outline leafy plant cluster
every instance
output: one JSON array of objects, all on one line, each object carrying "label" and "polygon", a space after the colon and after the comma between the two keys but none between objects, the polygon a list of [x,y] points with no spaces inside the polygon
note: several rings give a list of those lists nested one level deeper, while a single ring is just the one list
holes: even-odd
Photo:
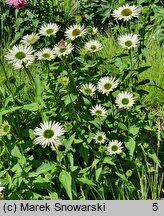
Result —
[{"label": "leafy plant cluster", "polygon": [[121,30],[119,28],[123,26],[118,26],[112,17],[112,13],[113,9],[115,9],[127,3],[141,6],[142,8],[142,17],[139,18],[138,22],[145,26],[143,28],[148,27],[147,32],[148,36],[152,31],[154,37],[158,38],[162,43],[163,39],[163,2],[160,0],[151,0],[153,1],[145,0],[136,0],[130,1],[120,0],[116,1],[112,0],[102,0],[100,1],[96,0],[90,1],[86,0],[82,0],[81,2],[80,0],[80,5],[79,12],[86,23],[97,26],[102,32],[103,32],[106,27],[109,27],[113,33],[117,33]]},{"label": "leafy plant cluster", "polygon": [[62,25],[64,28],[75,20],[75,15],[78,5],[79,4],[75,1],[71,0],[63,0],[65,1],[60,0],[56,1],[48,0],[35,0],[27,1],[28,5],[24,9],[23,14],[21,10],[16,10],[11,6],[6,4],[6,0],[2,0],[0,3],[1,25],[1,47],[5,47],[6,45],[10,44],[10,46],[14,45],[17,41],[19,41],[22,36],[31,32],[31,31],[36,32],[37,28],[42,24],[46,22],[48,23],[53,22],[55,22]]},{"label": "leafy plant cluster", "polygon": [[[156,122],[157,115],[149,112],[142,103],[142,97],[146,92],[138,88],[151,82],[147,80],[139,81],[137,77],[151,66],[141,67],[140,63],[144,60],[143,50],[144,46],[144,33],[141,37],[139,46],[132,51],[122,50],[119,55],[107,60],[114,70],[109,70],[104,67],[105,60],[96,53],[91,53],[85,49],[85,45],[89,40],[97,38],[89,31],[88,34],[73,41],[74,51],[69,55],[56,58],[50,61],[40,61],[36,59],[30,67],[15,71],[11,70],[16,75],[9,79],[9,65],[5,59],[0,60],[5,79],[0,88],[0,120],[1,124],[0,131],[2,133],[2,125],[7,121],[6,128],[9,132],[0,136],[0,177],[5,188],[5,199],[12,199],[133,199],[160,199],[162,175],[159,176],[160,162],[158,157],[162,133]],[[49,146],[43,148],[35,143],[34,129],[41,123],[55,120],[64,126],[65,132],[61,139],[61,144],[54,152]],[[83,94],[80,90],[84,84],[89,83],[96,87],[101,77],[115,77],[118,81],[118,87],[112,91],[109,95],[103,94],[96,89],[94,96]],[[61,29],[57,36],[46,37],[39,40],[34,46],[35,51],[48,46],[52,47],[64,37],[65,24],[60,23]],[[124,90],[133,93],[136,104],[128,109],[119,109],[116,105],[117,95]],[[114,139],[122,142],[123,150],[121,154],[112,155],[107,150],[108,143]],[[42,4],[37,6],[38,22],[35,29],[31,29],[31,33],[37,31],[43,20],[50,23],[52,17],[42,13]],[[106,116],[92,115],[91,111],[96,104],[100,104],[107,112]],[[98,131],[106,133],[106,142],[101,144],[95,142],[94,136]],[[21,16],[25,16],[28,11],[23,11]],[[124,32],[130,29],[123,27]],[[142,33],[141,29],[137,29],[138,33]],[[161,124],[161,117],[157,123]],[[20,34],[20,29],[15,32]],[[19,38],[23,35],[23,31]]]}]

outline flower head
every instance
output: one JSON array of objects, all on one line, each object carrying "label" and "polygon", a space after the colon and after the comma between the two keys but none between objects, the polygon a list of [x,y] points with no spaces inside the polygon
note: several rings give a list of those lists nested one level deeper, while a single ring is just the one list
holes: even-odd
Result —
[{"label": "flower head", "polygon": [[122,146],[122,142],[120,142],[117,140],[114,140],[110,141],[107,147],[107,152],[112,155],[121,154],[122,152],[123,147]]},{"label": "flower head", "polygon": [[99,81],[97,87],[99,92],[100,92],[107,95],[114,89],[118,86],[118,80],[114,79],[116,78],[110,77],[102,77]]},{"label": "flower head", "polygon": [[138,17],[139,16],[140,8],[138,8],[138,7],[134,5],[130,6],[127,4],[125,5],[124,5],[113,11],[112,16],[116,19],[126,21],[130,20],[134,17]]},{"label": "flower head", "polygon": [[7,122],[9,121],[5,121],[1,124],[0,125],[0,136],[5,136],[9,134],[11,129],[11,127],[9,123]]},{"label": "flower head", "polygon": [[91,40],[85,44],[85,49],[92,53],[94,53],[101,50],[102,49],[102,45],[99,41],[95,40]]},{"label": "flower head", "polygon": [[7,2],[6,3],[10,5],[13,5],[13,7],[19,10],[20,9],[24,9],[27,5],[27,1],[25,0],[7,0]]},{"label": "flower head", "polygon": [[55,44],[54,50],[53,48],[55,55],[59,57],[68,55],[72,52],[73,48],[72,44],[70,43],[68,43],[63,40],[61,40],[56,46]]},{"label": "flower head", "polygon": [[36,58],[39,60],[46,60],[50,61],[55,58],[55,56],[53,50],[52,50],[49,48],[44,48],[39,51],[35,53]]},{"label": "flower head", "polygon": [[122,92],[118,94],[115,101],[117,107],[118,106],[119,108],[123,108],[128,109],[132,106],[134,105],[135,101],[135,100],[132,93],[128,92],[124,91],[126,92]]},{"label": "flower head", "polygon": [[70,83],[69,77],[65,76],[63,77],[59,77],[60,81],[61,84],[66,87],[67,85],[68,87],[69,81]]},{"label": "flower head", "polygon": [[94,108],[93,106],[91,110],[90,108],[91,113],[93,116],[102,117],[106,117],[106,115],[107,111],[104,109],[106,108],[104,108],[99,104],[97,104]]},{"label": "flower head", "polygon": [[59,29],[59,25],[58,25],[55,23],[48,23],[50,24],[45,24],[42,26],[41,27],[39,30],[39,35],[45,36],[49,37],[53,35],[54,36],[55,36]]},{"label": "flower head", "polygon": [[68,132],[72,130],[73,126],[71,123],[72,122],[65,122],[64,127],[65,131]]},{"label": "flower head", "polygon": [[34,51],[31,46],[26,46],[28,45],[19,44],[21,45],[15,46],[11,49],[10,48],[8,52],[5,56],[5,57],[9,62],[9,63],[13,64],[15,69],[18,69],[23,68],[23,64],[27,67],[29,65],[33,62],[35,58],[34,55],[32,55]]},{"label": "flower head", "polygon": [[32,45],[38,41],[39,37],[39,35],[37,34],[32,33],[33,34],[28,35],[30,34],[25,35],[22,39],[21,42],[22,43],[26,45]]},{"label": "flower head", "polygon": [[86,34],[86,31],[83,25],[77,24],[75,24],[66,29],[65,34],[66,38],[67,38],[71,40],[75,40],[77,38],[82,36]]},{"label": "flower head", "polygon": [[59,124],[60,123],[53,121],[49,121],[51,122],[45,122],[40,124],[40,127],[38,127],[34,130],[34,134],[37,136],[34,140],[35,143],[38,144],[40,144],[44,149],[47,146],[52,146],[50,147],[54,148],[54,146],[58,146],[60,143],[59,137],[63,135],[65,131],[64,132],[64,127]]},{"label": "flower head", "polygon": [[96,89],[93,85],[92,83],[86,83],[85,85],[84,83],[80,89],[81,92],[85,95],[89,96],[93,96],[96,90]]},{"label": "flower head", "polygon": [[124,35],[119,37],[118,40],[119,45],[123,47],[123,48],[127,48],[129,50],[137,46],[138,42],[139,42],[138,37],[138,35],[134,34],[126,34]]},{"label": "flower head", "polygon": [[96,143],[101,144],[105,143],[106,138],[106,134],[104,132],[98,131],[97,133],[96,131],[96,135],[95,133],[93,139],[94,139]]}]

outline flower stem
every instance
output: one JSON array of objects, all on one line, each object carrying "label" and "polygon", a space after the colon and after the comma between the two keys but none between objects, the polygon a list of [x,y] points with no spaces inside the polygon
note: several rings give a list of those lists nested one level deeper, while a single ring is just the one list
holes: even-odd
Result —
[{"label": "flower stem", "polygon": [[23,64],[24,69],[28,76],[33,89],[34,91],[35,89],[34,87],[35,83],[34,79],[29,69],[27,68],[26,67],[24,63]]},{"label": "flower stem", "polygon": [[0,58],[0,62],[2,66],[2,67],[6,80],[6,86],[10,93],[11,93],[13,100],[14,101],[15,101],[13,91],[12,93],[12,89],[10,85],[9,79],[7,73],[7,71],[6,71],[2,61]]},{"label": "flower stem", "polygon": [[130,25],[128,21],[126,21],[126,26],[129,32],[130,34],[131,32]]},{"label": "flower stem", "polygon": [[129,54],[130,64],[130,68],[132,71],[133,67],[132,54],[131,50],[128,50]]}]

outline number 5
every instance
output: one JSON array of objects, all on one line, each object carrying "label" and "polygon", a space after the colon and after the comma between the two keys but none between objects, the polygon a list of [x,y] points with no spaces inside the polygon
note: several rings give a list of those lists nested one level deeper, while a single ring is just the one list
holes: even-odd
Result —
[{"label": "number 5", "polygon": [[153,211],[157,211],[158,209],[158,203],[153,203],[152,209]]}]

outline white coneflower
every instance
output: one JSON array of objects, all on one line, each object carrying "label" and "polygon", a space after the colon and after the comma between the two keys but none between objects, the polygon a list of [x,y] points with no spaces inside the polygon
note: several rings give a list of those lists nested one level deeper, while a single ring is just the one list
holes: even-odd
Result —
[{"label": "white coneflower", "polygon": [[9,121],[4,121],[4,122],[0,124],[0,136],[5,136],[9,134],[11,129],[11,127],[9,123],[7,122]]},{"label": "white coneflower", "polygon": [[25,44],[26,45],[31,45],[35,44],[38,40],[39,39],[39,35],[34,33],[30,34],[31,35],[28,34],[24,36],[23,37],[21,41],[21,43]]},{"label": "white coneflower", "polygon": [[11,65],[12,63],[15,69],[18,69],[23,68],[23,63],[26,66],[30,65],[34,60],[35,58],[33,54],[34,51],[32,47],[30,46],[25,45],[21,44],[17,46],[14,46],[11,50],[10,48],[8,52],[5,56],[5,57]]},{"label": "white coneflower", "polygon": [[56,45],[55,45],[53,50],[54,50],[55,55],[59,57],[69,55],[72,51],[74,47],[73,47],[71,43],[68,43],[63,40],[62,40]]},{"label": "white coneflower", "polygon": [[93,139],[94,139],[96,143],[101,144],[105,143],[106,138],[106,134],[104,132],[100,131],[98,131],[97,133],[96,131],[96,135],[95,133]]},{"label": "white coneflower", "polygon": [[121,154],[122,152],[123,147],[122,146],[122,142],[120,142],[117,140],[114,140],[110,141],[107,147],[107,152],[111,155]]},{"label": "white coneflower", "polygon": [[102,117],[106,117],[107,111],[104,109],[106,108],[104,108],[99,104],[97,104],[94,108],[93,106],[91,110],[90,108],[91,113],[93,116]]},{"label": "white coneflower", "polygon": [[44,48],[35,53],[36,58],[39,60],[46,60],[50,61],[55,58],[55,56],[53,50],[52,50],[49,48]]},{"label": "white coneflower", "polygon": [[54,145],[57,144],[58,146],[59,142],[60,144],[59,137],[63,135],[65,131],[64,132],[64,127],[59,124],[60,123],[53,121],[49,121],[51,122],[45,122],[40,124],[40,127],[37,127],[34,131],[34,135],[38,136],[34,139],[34,141],[35,143],[41,145],[44,149],[46,146],[50,146],[54,148]]},{"label": "white coneflower", "polygon": [[101,50],[102,49],[102,45],[99,41],[95,40],[92,40],[88,41],[85,45],[85,49],[92,53],[94,53]]},{"label": "white coneflower", "polygon": [[110,77],[102,77],[99,81],[97,87],[99,92],[100,92],[107,95],[114,89],[118,86],[118,80],[114,79],[116,78]]},{"label": "white coneflower", "polygon": [[134,34],[127,34],[120,36],[118,39],[118,41],[119,45],[123,47],[124,48],[131,49],[137,46],[139,42],[138,37],[138,35]]},{"label": "white coneflower", "polygon": [[86,31],[84,25],[76,24],[73,25],[66,29],[65,34],[66,38],[70,39],[71,40],[75,40],[77,38],[82,36],[86,34]]},{"label": "white coneflower", "polygon": [[47,23],[49,24],[44,24],[44,25],[40,27],[39,31],[39,35],[45,36],[49,37],[53,35],[54,36],[55,36],[59,29],[60,28],[59,25],[58,25],[55,23]]},{"label": "white coneflower", "polygon": [[116,19],[126,21],[130,20],[134,17],[138,17],[140,12],[140,8],[134,5],[130,6],[127,4],[125,5],[124,5],[113,11],[112,16]]},{"label": "white coneflower", "polygon": [[84,83],[80,89],[81,92],[85,95],[89,96],[93,96],[95,93],[96,89],[92,83],[86,83],[85,85]]},{"label": "white coneflower", "polygon": [[123,108],[128,109],[132,106],[134,105],[135,101],[135,100],[132,93],[128,92],[124,91],[126,92],[122,92],[118,94],[115,101],[117,107],[118,106],[119,108]]}]

